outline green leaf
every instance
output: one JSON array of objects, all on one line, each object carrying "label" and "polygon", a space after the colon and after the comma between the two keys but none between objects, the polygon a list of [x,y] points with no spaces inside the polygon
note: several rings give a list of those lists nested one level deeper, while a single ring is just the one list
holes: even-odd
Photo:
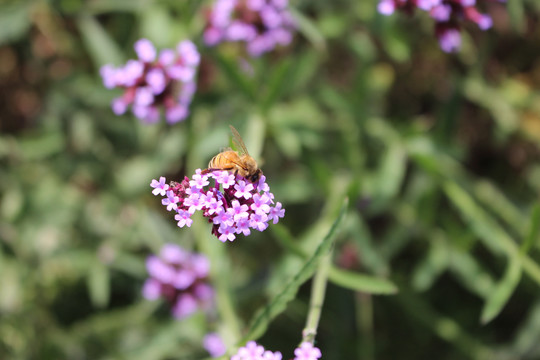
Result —
[{"label": "green leaf", "polygon": [[406,151],[404,149],[398,142],[391,142],[389,145],[382,159],[382,161],[376,177],[377,194],[386,199],[391,198],[397,195],[404,179],[407,161]]},{"label": "green leaf", "polygon": [[110,276],[108,268],[102,263],[97,260],[90,270],[88,277],[88,288],[91,301],[94,306],[101,308],[105,307],[108,304],[110,296]]},{"label": "green leaf", "polygon": [[530,228],[527,236],[521,247],[521,251],[523,254],[527,253],[530,248],[539,240],[540,234],[540,203],[536,203],[532,211],[531,218]]},{"label": "green leaf", "polygon": [[252,320],[249,328],[241,343],[258,338],[263,334],[271,321],[282,312],[284,311],[288,302],[294,299],[299,287],[315,273],[317,266],[321,257],[328,253],[334,243],[334,239],[345,215],[348,204],[348,200],[346,198],[342,205],[339,213],[336,219],[330,229],[313,254],[304,264],[299,271],[267,305],[256,313]]},{"label": "green leaf", "polygon": [[519,255],[509,257],[509,264],[503,277],[499,283],[495,285],[494,291],[487,299],[482,311],[481,317],[481,321],[484,325],[492,320],[501,312],[520,281],[522,273],[521,263]]},{"label": "green leaf", "polygon": [[508,13],[509,13],[511,22],[514,29],[523,35],[526,28],[525,12],[523,2],[522,0],[512,0],[507,3]]},{"label": "green leaf", "polygon": [[332,266],[329,273],[329,280],[334,284],[356,291],[360,291],[366,293],[386,295],[392,294],[396,294],[398,290],[397,286],[392,282],[386,279],[379,278],[368,275],[340,269]]},{"label": "green leaf", "polygon": [[255,101],[256,97],[254,86],[254,84],[249,80],[245,74],[243,74],[239,64],[228,59],[220,54],[216,54],[215,59],[218,65],[227,78],[241,90],[248,99]]},{"label": "green leaf", "polygon": [[504,254],[508,247],[508,240],[511,241],[511,239],[506,239],[507,235],[502,240],[503,231],[493,219],[481,208],[477,204],[469,194],[457,184],[448,180],[444,185],[444,189],[449,199],[457,208],[462,214],[464,219],[471,227],[476,234],[481,237],[482,241],[492,252],[499,254]]},{"label": "green leaf", "polygon": [[22,2],[0,7],[0,46],[23,37],[27,32],[31,25],[29,13],[30,5],[31,3],[27,1],[26,2],[20,1]]},{"label": "green leaf", "polygon": [[272,73],[270,77],[270,81],[267,88],[267,93],[263,101],[262,106],[265,110],[269,109],[276,101],[279,97],[285,90],[287,86],[291,85],[290,81],[292,74],[292,70],[296,70],[293,65],[293,61],[289,58],[290,59],[283,60]]},{"label": "green leaf", "polygon": [[320,31],[311,19],[310,19],[305,16],[300,12],[293,9],[289,9],[298,27],[299,32],[307,38],[313,45],[317,50],[322,52],[326,51],[326,47],[327,47],[324,35]]},{"label": "green leaf", "polygon": [[84,43],[96,67],[100,67],[106,64],[114,64],[118,65],[122,63],[124,59],[121,51],[117,45],[109,35],[103,28],[100,23],[90,16],[81,16],[77,22]]},{"label": "green leaf", "polygon": [[437,238],[432,238],[430,242],[430,248],[428,253],[416,268],[413,274],[412,279],[413,288],[416,290],[423,291],[429,288],[449,266],[449,259],[448,248],[446,245],[444,240],[439,237]]}]

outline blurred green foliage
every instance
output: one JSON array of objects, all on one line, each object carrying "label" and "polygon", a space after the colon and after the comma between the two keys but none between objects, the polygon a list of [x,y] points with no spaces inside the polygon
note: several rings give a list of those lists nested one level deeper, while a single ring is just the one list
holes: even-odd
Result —
[{"label": "blurred green foliage", "polygon": [[[376,14],[376,1],[292,1],[300,32],[291,46],[250,62],[254,74],[242,71],[238,47],[226,45],[212,50],[201,46],[205,1],[7,0],[0,4],[0,359],[200,359],[206,356],[200,342],[204,333],[217,328],[230,345],[246,334],[256,310],[273,314],[261,341],[269,349],[282,351],[288,359],[301,337],[309,300],[309,283],[300,286],[314,271],[311,265],[321,254],[314,250],[335,238],[334,258],[317,341],[325,359],[536,359],[540,357],[540,268],[539,262],[540,121],[540,3],[534,0],[509,1],[508,7],[490,1],[486,9],[494,18],[494,29],[484,33],[466,27],[462,52],[454,55],[442,54],[435,40],[430,19],[421,15],[384,17]],[[149,191],[152,178],[178,179],[205,165],[227,143],[229,123],[241,131],[253,156],[259,159],[272,190],[287,210],[285,219],[264,232],[224,245],[209,235],[209,226],[198,218],[192,229],[180,229]],[[135,118],[114,116],[108,104],[116,94],[103,88],[97,70],[105,63],[120,64],[133,56],[133,41],[145,36],[159,47],[170,47],[187,37],[199,44],[203,59],[191,118],[179,125],[142,125]],[[212,257],[213,279],[219,295],[217,319],[198,314],[180,322],[172,319],[164,303],[144,301],[139,291],[146,276],[145,258],[168,241],[201,251]],[[349,200],[348,211],[336,233],[324,240],[346,196]]]}]

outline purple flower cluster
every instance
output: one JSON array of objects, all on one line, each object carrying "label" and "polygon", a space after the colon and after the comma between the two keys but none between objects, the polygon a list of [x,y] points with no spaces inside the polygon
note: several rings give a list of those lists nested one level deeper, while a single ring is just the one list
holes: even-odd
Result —
[{"label": "purple flower cluster", "polygon": [[214,292],[208,281],[210,262],[204,255],[189,252],[174,244],[165,244],[161,250],[159,256],[152,255],[147,258],[146,267],[150,276],[144,284],[142,292],[144,297],[149,300],[155,300],[163,296],[170,303],[174,317],[181,319],[193,313],[199,309],[210,309],[213,303]]},{"label": "purple flower cluster", "polygon": [[[272,352],[268,350],[265,350],[263,346],[259,345],[254,341],[249,341],[245,347],[241,347],[236,354],[231,357],[230,360],[281,360],[283,355],[279,352]],[[308,342],[304,342],[294,351],[295,357],[293,360],[317,360],[321,358],[322,354],[320,350],[312,344]]]},{"label": "purple flower cluster", "polygon": [[204,32],[204,40],[207,45],[212,46],[222,42],[245,42],[247,51],[252,57],[257,57],[264,53],[272,50],[279,45],[287,45],[291,42],[295,25],[293,18],[287,8],[289,0],[217,0],[207,14],[207,26]]},{"label": "purple flower cluster", "polygon": [[124,66],[116,68],[111,65],[105,65],[100,70],[105,87],[110,89],[117,87],[124,89],[123,95],[113,100],[112,107],[115,114],[120,115],[125,113],[129,106],[135,116],[145,122],[150,123],[157,122],[161,117],[160,111],[162,107],[167,122],[171,124],[185,119],[189,113],[189,106],[196,89],[196,74],[200,59],[200,55],[192,41],[183,41],[178,44],[175,50],[169,49],[164,49],[158,54],[153,44],[148,39],[139,39],[134,46],[138,59],[136,60],[130,59]]},{"label": "purple flower cluster", "polygon": [[[178,227],[191,226],[192,222],[191,216],[199,209],[212,225],[212,232],[221,242],[233,241],[237,234],[249,235],[252,230],[265,231],[270,221],[276,223],[284,216],[285,210],[280,202],[274,203],[274,196],[270,191],[264,175],[262,175],[257,183],[252,183],[240,175],[234,175],[227,171],[216,170],[209,172],[198,169],[191,179],[185,177],[181,183],[173,182],[166,184],[164,176],[158,181],[154,179],[150,184],[154,189],[152,194],[163,196],[162,203],[169,211],[176,211],[175,218],[178,222]],[[214,185],[209,184],[212,178]]]},{"label": "purple flower cluster", "polygon": [[442,50],[446,52],[453,52],[458,50],[461,46],[460,23],[463,19],[473,22],[482,30],[488,30],[492,25],[492,20],[489,15],[480,13],[476,7],[476,0],[380,0],[378,6],[378,10],[381,14],[390,15],[396,10],[403,11],[410,14],[417,8],[428,12],[435,22],[435,34],[439,41]]}]

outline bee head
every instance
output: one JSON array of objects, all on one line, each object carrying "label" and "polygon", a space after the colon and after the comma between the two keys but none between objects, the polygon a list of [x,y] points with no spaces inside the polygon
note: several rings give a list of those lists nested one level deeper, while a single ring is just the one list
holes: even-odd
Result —
[{"label": "bee head", "polygon": [[258,182],[260,177],[262,174],[262,170],[258,168],[253,174],[249,176],[248,180],[253,183],[254,183]]}]

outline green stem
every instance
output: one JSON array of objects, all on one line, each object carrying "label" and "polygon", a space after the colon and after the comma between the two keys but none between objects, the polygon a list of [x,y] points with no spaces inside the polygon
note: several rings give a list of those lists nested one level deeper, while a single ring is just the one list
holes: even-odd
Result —
[{"label": "green stem", "polygon": [[371,360],[375,358],[374,353],[373,328],[373,303],[371,294],[358,292],[355,294],[356,314],[356,318],[360,333],[361,339],[358,343],[358,354],[360,359]]},{"label": "green stem", "polygon": [[216,239],[207,233],[206,229],[200,229],[206,233],[198,232],[198,243],[205,254],[207,254],[212,265],[211,270],[211,275],[214,280],[214,286],[216,293],[216,305],[226,327],[229,343],[232,344],[236,343],[241,337],[241,328],[233,303],[232,295],[230,289],[229,277],[227,275],[232,273],[230,264],[223,248],[219,248],[222,244],[217,242]]},{"label": "green stem", "polygon": [[310,304],[309,311],[305,327],[302,334],[303,336],[302,342],[309,342],[313,343],[315,338],[322,310],[329,270],[331,265],[331,260],[333,251],[331,249],[320,261],[319,266],[313,280]]}]

